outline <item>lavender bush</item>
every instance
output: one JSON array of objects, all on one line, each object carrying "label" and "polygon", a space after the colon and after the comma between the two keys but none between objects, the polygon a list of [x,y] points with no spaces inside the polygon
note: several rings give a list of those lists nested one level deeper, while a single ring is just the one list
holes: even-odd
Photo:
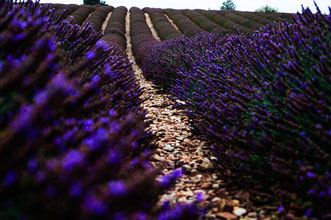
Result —
[{"label": "lavender bush", "polygon": [[235,33],[235,31],[234,27],[235,27],[242,33],[247,33],[252,32],[252,30],[245,27],[226,18],[221,15],[217,14],[215,11],[197,10],[200,13],[216,23],[220,25],[226,29],[229,30],[230,34]]},{"label": "lavender bush", "polygon": [[259,13],[245,12],[234,11],[235,14],[246,18],[247,19],[252,20],[261,24],[264,25],[272,23],[273,22],[268,19],[264,18],[260,16],[259,17]]},{"label": "lavender bush", "polygon": [[84,21],[88,18],[89,14],[93,12],[98,7],[100,7],[100,5],[84,5],[82,6],[81,6],[69,16],[68,20],[72,19],[71,23],[73,24],[82,25]]},{"label": "lavender bush", "polygon": [[113,9],[113,7],[111,6],[102,6],[100,7],[99,7],[93,12],[91,14],[86,20],[85,23],[89,23],[96,32],[101,31],[102,27],[103,24],[107,16]]},{"label": "lavender bush", "polygon": [[178,38],[183,36],[180,32],[175,29],[166,17],[163,12],[162,9],[148,8],[144,8],[143,10],[144,12],[149,14],[150,17],[154,27],[158,34],[161,40],[168,40]]},{"label": "lavender bush", "polygon": [[167,42],[157,46],[142,65],[147,76],[170,91],[174,98],[184,101],[183,105],[197,133],[213,142],[213,149],[219,160],[219,172],[230,185],[249,190],[253,202],[261,204],[273,201],[279,204],[279,210],[284,213],[293,212],[297,215],[318,219],[328,219],[331,215],[329,205],[331,201],[331,166],[330,149],[331,137],[330,116],[331,74],[330,50],[331,34],[330,29],[331,15],[324,15],[319,12],[314,14],[308,9],[298,14],[291,25],[287,22],[269,25],[251,35],[236,35],[224,38],[214,35],[204,35]]},{"label": "lavender bush", "polygon": [[254,21],[250,19],[245,19],[247,18],[238,15],[231,11],[217,11],[218,14],[226,18],[226,19],[230,19],[232,21],[237,23],[250,29],[258,29],[263,27],[264,25],[261,24]]},{"label": "lavender bush", "polygon": [[158,44],[158,42],[153,36],[151,31],[146,22],[146,19],[144,13],[141,9],[134,7],[133,6],[130,10],[130,30],[132,49],[134,55],[138,64],[140,64],[143,58],[147,52],[151,46]]},{"label": "lavender bush", "polygon": [[199,33],[206,32],[194,23],[179,10],[168,9],[164,9],[163,12],[169,16],[177,26],[180,31],[186,36],[193,36]]},{"label": "lavender bush", "polygon": [[0,0],[0,9],[0,155],[0,218],[5,219],[17,218],[40,219],[46,218],[55,219],[195,219],[199,216],[193,205],[181,205],[171,209],[167,204],[160,210],[154,208],[160,193],[182,174],[181,170],[177,170],[167,175],[156,178],[160,172],[150,167],[149,159],[154,147],[150,143],[154,136],[146,129],[149,122],[145,120],[145,112],[140,106],[141,90],[136,82],[128,60],[110,45],[100,41],[101,35],[93,31],[91,26],[72,25],[58,17],[53,16],[54,12],[44,5],[39,5],[31,1],[16,3]]},{"label": "lavender bush", "polygon": [[[79,5],[70,4],[70,5],[59,4],[50,4],[51,9],[52,8],[55,8],[56,10],[54,14],[54,16],[58,16],[63,13],[64,14],[60,17],[63,19],[65,19],[71,14],[79,8]],[[56,5],[57,5],[59,6],[57,7]]]},{"label": "lavender bush", "polygon": [[226,34],[231,33],[231,31],[226,29],[219,25],[215,23],[211,20],[196,11],[192,10],[182,10],[182,13],[201,28],[209,32],[210,33],[215,33]]},{"label": "lavender bush", "polygon": [[103,38],[102,39],[108,42],[111,42],[114,46],[118,47],[121,51],[125,51],[126,47],[126,40],[125,31],[126,33],[125,26],[125,20],[127,12],[127,8],[126,8],[122,6],[115,8],[112,12],[112,13],[105,30]]}]

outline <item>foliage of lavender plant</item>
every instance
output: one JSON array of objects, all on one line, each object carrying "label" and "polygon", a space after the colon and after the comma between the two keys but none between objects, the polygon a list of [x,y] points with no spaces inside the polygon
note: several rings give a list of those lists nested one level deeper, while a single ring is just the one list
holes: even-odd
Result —
[{"label": "foliage of lavender plant", "polygon": [[331,13],[325,16],[319,12],[314,15],[309,9],[303,10],[302,14],[298,13],[291,24],[285,21],[283,23],[268,25],[248,36],[239,34],[223,38],[216,35],[207,34],[165,42],[155,47],[142,63],[142,68],[148,77],[171,92],[175,99],[179,99],[185,102],[183,105],[197,133],[205,137],[213,143],[213,149],[219,160],[219,171],[232,187],[247,188],[252,194],[251,199],[256,202],[261,202],[254,193],[262,192],[264,202],[275,200],[281,204],[284,212],[291,210],[298,214],[319,219],[330,218],[331,190],[331,159],[330,155],[331,131],[330,123],[331,71],[331,30]]},{"label": "foliage of lavender plant", "polygon": [[100,40],[102,34],[94,32],[90,26],[71,25],[60,17],[53,17],[54,11],[45,6],[30,1],[17,3],[5,0],[0,0],[0,165],[0,219],[21,218],[38,219],[162,219],[169,214],[172,219],[195,219],[199,216],[193,204],[170,208],[166,205],[159,211],[153,209],[161,192],[170,186],[173,181],[181,175],[180,170],[158,178],[159,171],[150,167],[149,160],[155,146],[150,144],[154,136],[146,129],[149,122],[145,120],[145,112],[140,105],[142,101],[139,97],[142,93],[135,79],[129,62],[117,49]]}]

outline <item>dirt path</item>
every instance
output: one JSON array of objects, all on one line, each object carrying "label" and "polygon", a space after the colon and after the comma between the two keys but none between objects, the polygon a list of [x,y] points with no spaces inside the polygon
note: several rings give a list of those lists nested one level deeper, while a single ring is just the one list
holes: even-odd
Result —
[{"label": "dirt path", "polygon": [[161,41],[161,40],[158,35],[156,31],[155,30],[149,15],[150,14],[146,13],[145,12],[146,22],[150,29],[152,33],[153,37],[159,41]]},{"label": "dirt path", "polygon": [[[152,165],[157,166],[161,164],[166,164],[162,172],[165,174],[179,167],[184,167],[188,173],[179,179],[173,187],[160,198],[160,205],[163,201],[168,200],[173,204],[180,202],[194,202],[196,194],[203,195],[205,201],[200,204],[204,207],[208,207],[210,211],[207,215],[212,219],[216,217],[212,212],[212,208],[217,208],[219,199],[221,198],[215,197],[215,192],[220,186],[221,181],[213,171],[214,167],[211,161],[218,159],[213,157],[204,142],[201,141],[192,135],[187,116],[181,111],[172,108],[172,104],[167,95],[159,94],[150,81],[146,81],[140,68],[136,63],[131,49],[130,36],[130,12],[126,17],[126,25],[127,51],[128,59],[133,63],[133,67],[136,76],[140,83],[141,87],[145,89],[144,97],[149,97],[151,98],[142,105],[148,112],[147,117],[153,118],[153,124],[151,124],[151,130],[155,132],[158,136],[157,143],[159,147],[156,151]],[[154,36],[157,36],[157,34],[152,26],[150,26]]]},{"label": "dirt path", "polygon": [[112,12],[109,12],[102,26],[102,32],[103,34],[106,29],[108,23],[111,16]]},{"label": "dirt path", "polygon": [[182,32],[181,32],[177,26],[172,20],[173,19],[170,19],[164,12],[164,15],[175,29],[184,36]]}]

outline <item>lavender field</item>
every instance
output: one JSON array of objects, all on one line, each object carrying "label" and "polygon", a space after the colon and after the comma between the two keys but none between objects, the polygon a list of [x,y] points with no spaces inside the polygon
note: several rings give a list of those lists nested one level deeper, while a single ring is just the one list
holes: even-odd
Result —
[{"label": "lavender field", "polygon": [[331,8],[329,14],[315,13],[306,8],[296,14],[257,12],[144,8],[131,8],[94,5],[39,4],[32,1],[16,2],[9,0],[0,0],[0,219],[86,219],[143,220],[244,219],[249,220],[270,219],[331,219],[331,126],[329,121],[331,112]]}]

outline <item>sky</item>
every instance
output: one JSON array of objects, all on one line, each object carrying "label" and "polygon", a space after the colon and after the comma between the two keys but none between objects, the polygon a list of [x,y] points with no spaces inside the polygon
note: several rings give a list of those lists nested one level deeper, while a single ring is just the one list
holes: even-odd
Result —
[{"label": "sky", "polygon": [[[116,7],[120,6],[124,6],[128,8],[135,6],[141,8],[147,7],[160,8],[187,9],[205,9],[218,10],[222,4],[223,0],[106,0],[106,3],[112,6]],[[236,10],[243,11],[255,11],[256,9],[266,5],[268,5],[274,8],[277,8],[279,12],[285,12],[294,13],[301,10],[301,5],[304,5],[304,7],[308,7],[314,12],[316,11],[313,0],[232,0],[236,6]],[[76,4],[82,4],[84,0],[41,0],[40,3],[53,3]],[[323,13],[329,13],[328,5],[331,7],[331,0],[315,0],[318,5]]]}]

